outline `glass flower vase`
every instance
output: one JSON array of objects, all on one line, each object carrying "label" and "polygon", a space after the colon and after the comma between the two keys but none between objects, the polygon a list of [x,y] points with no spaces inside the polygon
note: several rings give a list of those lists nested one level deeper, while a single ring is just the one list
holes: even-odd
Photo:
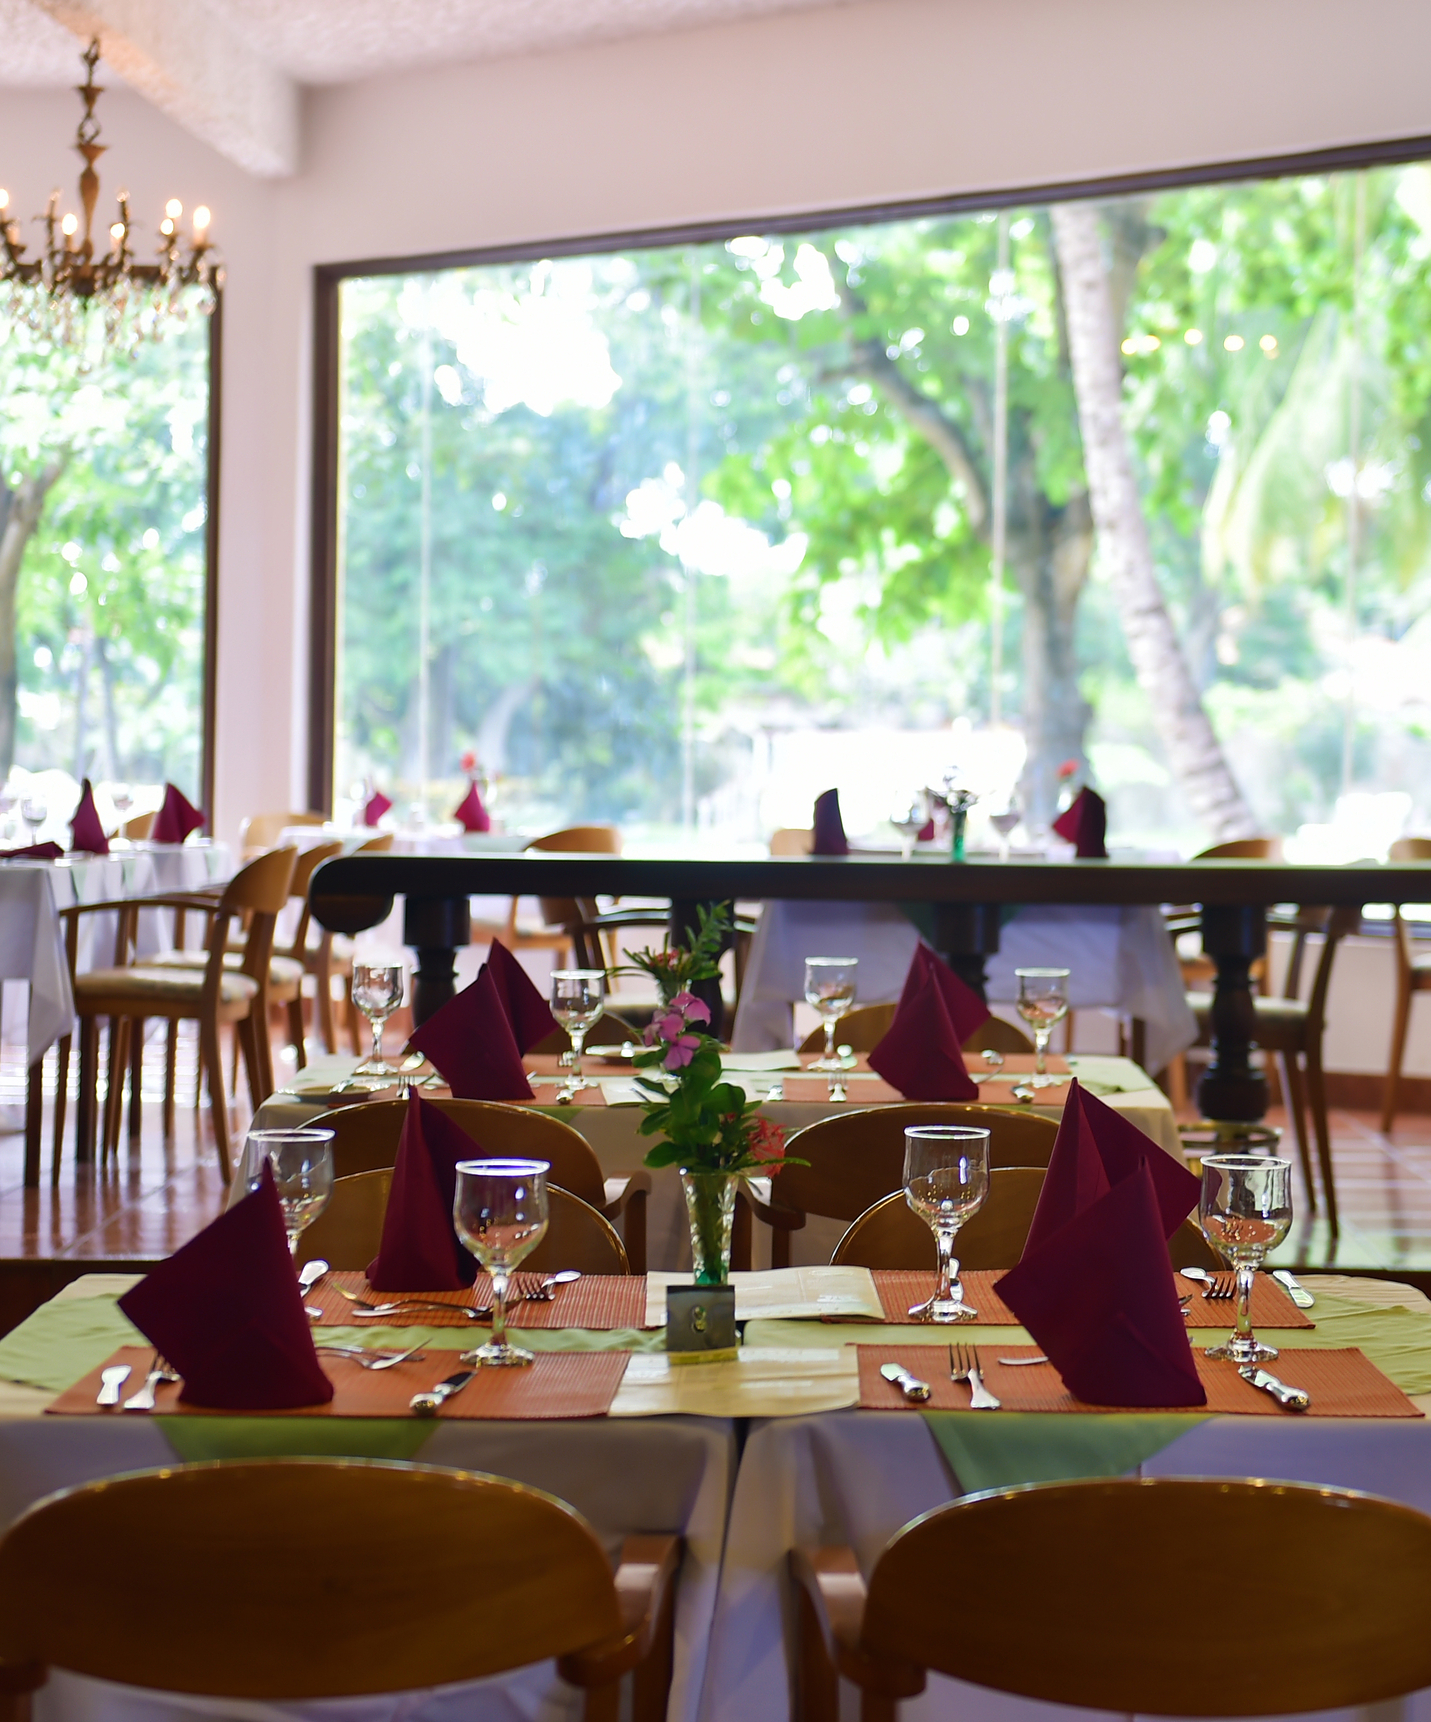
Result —
[{"label": "glass flower vase", "polygon": [[694,1171],[682,1168],[680,1174],[689,1223],[695,1283],[699,1285],[724,1285],[729,1279],[733,1213],[738,1176],[734,1173]]}]

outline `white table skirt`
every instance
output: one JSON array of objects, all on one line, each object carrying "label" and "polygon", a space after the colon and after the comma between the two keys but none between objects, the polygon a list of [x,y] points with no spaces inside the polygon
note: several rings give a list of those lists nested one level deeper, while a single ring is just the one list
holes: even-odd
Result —
[{"label": "white table skirt", "polygon": [[[1000,949],[987,963],[987,996],[992,1003],[1012,1003],[1017,995],[1014,968],[1045,965],[1069,967],[1072,1008],[1108,1007],[1145,1021],[1147,1067],[1155,1073],[1196,1040],[1196,1024],[1186,1000],[1176,955],[1157,908],[1041,905],[1019,908],[1002,929]],[[868,1004],[897,1000],[920,936],[899,907],[886,903],[765,902],[752,942],[732,1037],[733,1048],[748,1052],[790,1046],[792,1034],[791,1005],[803,996],[805,958],[820,954],[858,957],[857,1003]]]}]

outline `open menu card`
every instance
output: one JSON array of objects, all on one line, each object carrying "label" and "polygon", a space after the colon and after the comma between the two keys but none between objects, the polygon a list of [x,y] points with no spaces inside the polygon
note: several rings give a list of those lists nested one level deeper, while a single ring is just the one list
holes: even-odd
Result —
[{"label": "open menu card", "polygon": [[[860,1267],[809,1266],[752,1272],[733,1272],[729,1279],[736,1292],[736,1320],[858,1318],[883,1321],[883,1308],[870,1271]],[[693,1284],[692,1273],[650,1272],[647,1277],[645,1327],[662,1327],[666,1321],[666,1286]]]}]

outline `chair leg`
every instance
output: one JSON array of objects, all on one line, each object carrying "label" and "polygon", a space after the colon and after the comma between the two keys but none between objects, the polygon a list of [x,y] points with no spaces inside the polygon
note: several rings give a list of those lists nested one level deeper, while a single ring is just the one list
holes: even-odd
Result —
[{"label": "chair leg", "polygon": [[314,967],[315,991],[315,1022],[325,1054],[336,1054],[337,1046],[332,997],[331,934],[325,934]]},{"label": "chair leg", "polygon": [[811,1601],[802,1584],[795,1583],[796,1615],[796,1652],[794,1722],[839,1722],[839,1675],[826,1650],[824,1638]]},{"label": "chair leg", "polygon": [[84,1015],[80,1020],[79,1089],[76,1104],[76,1165],[93,1162],[97,1103],[98,1057],[98,1018]]},{"label": "chair leg", "polygon": [[224,1067],[217,1023],[204,1021],[200,1024],[200,1043],[203,1069],[207,1072],[212,1122],[223,1181],[228,1186],[232,1177],[229,1144],[228,1099],[224,1077]]},{"label": "chair leg", "polygon": [[351,972],[345,979],[346,1020],[348,1028],[351,1051],[355,1057],[362,1057],[364,1050],[359,1024],[359,1014],[353,1000]]},{"label": "chair leg", "polygon": [[1411,989],[1403,982],[1399,983],[1380,1127],[1383,1134],[1389,1134],[1394,1125],[1398,1102],[1398,1092],[1408,1028],[1412,996]]},{"label": "chair leg", "polygon": [[165,1052],[165,1081],[163,1105],[163,1135],[166,1142],[173,1138],[175,1123],[175,1100],[178,1032],[179,1024],[177,1019],[171,1018],[167,1025]]},{"label": "chair leg", "polygon": [[131,1029],[130,1066],[130,1085],[128,1123],[128,1139],[132,1145],[139,1144],[142,1134],[142,1073],[146,1023],[144,1018],[134,1019]]},{"label": "chair leg", "polygon": [[109,1018],[108,1084],[103,1116],[101,1163],[112,1153],[117,1154],[120,1112],[122,1107],[130,1034],[130,1019],[126,1017],[114,1018]]},{"label": "chair leg", "polygon": [[236,1048],[241,1048],[247,1076],[251,1106],[255,1112],[262,1101],[262,1075],[257,1042],[254,1014],[248,1016],[234,1025]]},{"label": "chair leg", "polygon": [[1292,1121],[1300,1158],[1309,1214],[1317,1211],[1316,1186],[1311,1156],[1306,1114],[1306,1095],[1297,1053],[1293,1052],[1277,1054],[1286,1106]]},{"label": "chair leg", "polygon": [[72,1035],[65,1035],[58,1041],[56,1052],[56,1077],[51,1180],[52,1186],[58,1183],[63,1137],[66,1119],[72,1040]]},{"label": "chair leg", "polygon": [[791,1232],[783,1227],[771,1227],[771,1268],[788,1268],[791,1264]]},{"label": "chair leg", "polygon": [[643,1189],[631,1195],[623,1214],[623,1240],[632,1274],[643,1275],[647,1272],[648,1251],[647,1232],[647,1194]]},{"label": "chair leg", "polygon": [[289,1042],[295,1049],[297,1068],[301,1070],[306,1067],[305,1031],[302,992],[286,1006],[289,1032]]},{"label": "chair leg", "polygon": [[[44,1055],[28,1067],[26,1103],[24,1163],[23,1181],[25,1189],[37,1189],[40,1181],[39,1175],[42,1138],[43,1100],[43,1071]],[[53,1160],[58,1166],[59,1154],[57,1140]]]},{"label": "chair leg", "polygon": [[1324,1079],[1320,1059],[1320,1046],[1308,1048],[1306,1078],[1330,1230],[1333,1238],[1339,1233],[1339,1221]]},{"label": "chair leg", "polygon": [[752,1266],[753,1218],[752,1210],[743,1190],[738,1188],[736,1193],[732,1229],[730,1262],[732,1271],[750,1271]]}]

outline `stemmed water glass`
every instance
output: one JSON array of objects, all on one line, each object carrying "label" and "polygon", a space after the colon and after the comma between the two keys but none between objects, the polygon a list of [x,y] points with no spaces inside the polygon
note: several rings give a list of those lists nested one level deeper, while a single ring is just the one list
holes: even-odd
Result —
[{"label": "stemmed water glass", "polygon": [[28,828],[31,844],[35,843],[39,831],[48,817],[48,806],[43,797],[36,795],[29,795],[22,800],[20,809],[22,819]]},{"label": "stemmed water glass", "polygon": [[392,1076],[393,1071],[382,1055],[382,1033],[387,1020],[402,1005],[405,971],[402,965],[379,965],[354,962],[352,974],[352,1001],[368,1020],[372,1029],[373,1041],[370,1055],[355,1067],[354,1075]]},{"label": "stemmed water glass", "polygon": [[540,1241],[548,1228],[547,1162],[516,1159],[459,1161],[454,1206],[454,1224],[459,1237],[491,1277],[492,1285],[492,1338],[487,1344],[463,1354],[462,1362],[501,1367],[522,1366],[534,1362],[532,1352],[508,1343],[506,1325],[506,1299],[512,1272]]},{"label": "stemmed water glass", "polygon": [[817,957],[807,957],[805,965],[804,998],[820,1017],[824,1025],[825,1045],[823,1056],[809,1067],[813,1071],[839,1071],[842,1067],[836,1054],[834,1037],[836,1025],[850,1010],[855,1000],[858,959],[850,957]]},{"label": "stemmed water glass", "polygon": [[11,789],[8,780],[0,783],[0,837],[7,839],[12,836],[11,814],[16,804],[17,798],[15,791]]},{"label": "stemmed water glass", "polygon": [[1236,1327],[1226,1343],[1206,1349],[1206,1356],[1246,1365],[1277,1358],[1279,1351],[1257,1340],[1251,1328],[1250,1303],[1255,1273],[1269,1252],[1286,1238],[1292,1219],[1290,1160],[1248,1155],[1215,1155],[1204,1158],[1198,1221],[1208,1243],[1236,1269],[1238,1292]]},{"label": "stemmed water glass", "polygon": [[1010,857],[1011,835],[1021,820],[1022,812],[1012,800],[1002,812],[990,814],[990,824],[999,837],[999,862],[1007,862]]},{"label": "stemmed water glass", "polygon": [[913,803],[903,816],[891,816],[889,823],[900,836],[901,844],[901,859],[907,862],[911,857],[920,832],[928,822],[928,813],[920,803]]},{"label": "stemmed water glass", "polygon": [[1054,1086],[1064,1079],[1046,1073],[1046,1058],[1049,1039],[1054,1026],[1066,1016],[1069,1008],[1068,987],[1070,972],[1067,968],[1019,968],[1014,971],[1019,987],[1016,1010],[1033,1031],[1035,1042],[1035,1072],[1029,1084],[1036,1088]]},{"label": "stemmed water glass", "polygon": [[605,1000],[605,974],[603,970],[574,969],[552,971],[551,1010],[556,1020],[568,1033],[572,1046],[570,1075],[556,1098],[568,1099],[578,1091],[591,1085],[583,1078],[581,1064],[586,1036],[601,1016]]},{"label": "stemmed water glass", "polygon": [[249,1189],[258,1189],[265,1160],[270,1165],[285,1224],[290,1255],[295,1257],[300,1234],[323,1212],[330,1200],[334,1179],[332,1144],[334,1133],[331,1129],[309,1127],[301,1128],[251,1130],[246,1141],[246,1167]]},{"label": "stemmed water glass", "polygon": [[965,1302],[953,1250],[957,1232],[984,1205],[989,1185],[989,1130],[962,1126],[926,1125],[905,1128],[904,1190],[908,1206],[929,1225],[934,1234],[938,1255],[938,1283],[930,1299],[909,1309],[910,1317],[943,1324],[977,1320],[978,1311]]}]

